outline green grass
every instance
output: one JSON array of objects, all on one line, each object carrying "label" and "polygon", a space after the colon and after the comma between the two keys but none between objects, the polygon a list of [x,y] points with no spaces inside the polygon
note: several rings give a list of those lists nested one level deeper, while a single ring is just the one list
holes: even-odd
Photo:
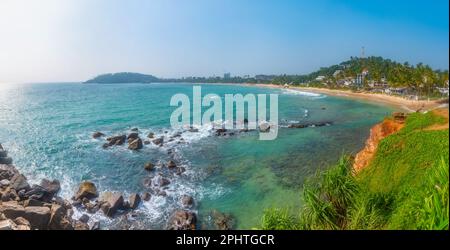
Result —
[{"label": "green grass", "polygon": [[443,118],[436,116],[431,113],[423,114],[415,113],[410,115],[406,121],[405,127],[397,133],[387,137],[381,141],[373,161],[360,173],[355,177],[352,172],[352,162],[349,157],[344,157],[334,166],[323,172],[318,173],[304,185],[302,199],[304,207],[296,214],[291,211],[279,209],[270,209],[264,214],[261,227],[265,229],[417,229],[438,230],[449,229],[449,130],[428,131],[423,128],[444,122]]}]

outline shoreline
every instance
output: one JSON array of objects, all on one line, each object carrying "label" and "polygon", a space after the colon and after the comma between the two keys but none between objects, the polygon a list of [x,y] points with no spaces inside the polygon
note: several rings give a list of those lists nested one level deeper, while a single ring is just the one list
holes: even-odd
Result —
[{"label": "shoreline", "polygon": [[234,83],[200,83],[203,84],[236,85],[241,86],[258,87],[279,89],[288,89],[302,91],[319,94],[322,94],[339,97],[354,99],[362,101],[365,101],[377,104],[382,104],[390,106],[398,109],[405,112],[411,113],[419,111],[429,111],[437,108],[444,107],[448,107],[448,102],[442,103],[446,99],[427,101],[419,101],[409,100],[398,96],[394,96],[383,94],[372,93],[362,92],[358,93],[347,90],[342,90],[330,89],[311,87],[303,87],[291,86],[288,88],[284,88],[282,85],[270,84],[242,83],[238,84]]}]

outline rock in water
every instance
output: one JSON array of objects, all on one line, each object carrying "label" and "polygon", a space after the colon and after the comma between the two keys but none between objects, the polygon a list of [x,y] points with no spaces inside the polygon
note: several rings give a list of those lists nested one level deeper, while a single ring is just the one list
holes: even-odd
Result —
[{"label": "rock in water", "polygon": [[152,171],[154,169],[155,165],[153,163],[149,162],[144,165],[144,169],[148,171]]},{"label": "rock in water", "polygon": [[129,205],[131,209],[136,209],[139,205],[141,201],[141,196],[140,198],[139,194],[134,193],[130,195],[129,200]]},{"label": "rock in water", "polygon": [[107,138],[108,144],[110,146],[117,145],[121,145],[125,142],[126,138],[126,136],[124,135],[117,135],[119,136],[115,136]]},{"label": "rock in water", "polygon": [[123,197],[120,193],[114,192],[108,192],[110,191],[103,193],[101,198],[100,199],[103,204],[102,209],[106,216],[113,217],[115,213],[116,213],[118,209],[123,207],[124,201]]},{"label": "rock in water", "polygon": [[128,148],[131,150],[137,150],[142,149],[143,145],[142,140],[139,138],[137,138],[130,142]]},{"label": "rock in water", "polygon": [[154,134],[155,133],[151,132],[147,135],[148,138],[153,139],[154,138]]},{"label": "rock in water", "polygon": [[185,210],[176,210],[169,219],[167,226],[168,231],[169,230],[195,230],[196,228],[196,216],[193,212]]},{"label": "rock in water", "polygon": [[77,200],[85,198],[92,199],[97,197],[98,195],[97,190],[95,184],[89,181],[84,181],[84,182],[80,184],[79,188],[75,196],[75,200]]},{"label": "rock in water", "polygon": [[104,136],[105,134],[102,133],[97,131],[98,132],[94,132],[92,136],[95,140],[96,139]]},{"label": "rock in water", "polygon": [[152,141],[155,145],[162,145],[162,144],[164,141],[163,137],[155,139]]},{"label": "rock in water", "polygon": [[1,149],[0,150],[0,157],[7,157],[7,152],[5,150]]},{"label": "rock in water", "polygon": [[151,196],[148,192],[144,192],[146,193],[143,193],[142,198],[144,201],[149,201],[151,197]]},{"label": "rock in water", "polygon": [[87,214],[83,214],[79,219],[79,221],[84,223],[88,223],[88,222],[90,218]]},{"label": "rock in water", "polygon": [[128,140],[134,140],[138,138],[139,138],[139,136],[137,132],[132,132],[134,133],[130,133],[127,137]]},{"label": "rock in water", "polygon": [[183,195],[181,198],[181,203],[183,207],[188,208],[192,207],[194,203],[194,199],[191,196],[187,195]]},{"label": "rock in water", "polygon": [[171,160],[167,163],[167,167],[170,169],[176,168],[177,166],[175,162]]},{"label": "rock in water", "polygon": [[259,131],[262,132],[269,132],[270,128],[270,124],[267,122],[262,122],[259,127]]}]

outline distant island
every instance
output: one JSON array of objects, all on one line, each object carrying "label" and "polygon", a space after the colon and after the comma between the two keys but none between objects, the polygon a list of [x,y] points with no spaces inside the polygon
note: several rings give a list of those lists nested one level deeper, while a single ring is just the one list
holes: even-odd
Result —
[{"label": "distant island", "polygon": [[157,82],[161,81],[157,77],[150,75],[128,72],[121,72],[119,73],[114,73],[104,74],[97,76],[94,78],[84,82],[85,83],[148,83]]}]

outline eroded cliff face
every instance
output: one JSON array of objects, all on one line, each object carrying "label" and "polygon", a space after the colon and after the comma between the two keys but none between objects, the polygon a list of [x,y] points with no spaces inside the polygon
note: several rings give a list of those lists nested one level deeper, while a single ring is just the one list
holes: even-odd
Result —
[{"label": "eroded cliff face", "polygon": [[382,122],[372,127],[370,131],[370,136],[366,141],[365,146],[356,156],[354,161],[353,168],[356,174],[369,165],[375,154],[379,144],[381,140],[388,136],[397,132],[404,126],[404,122],[406,118],[406,115],[402,113],[394,113],[392,118],[387,118]]}]

